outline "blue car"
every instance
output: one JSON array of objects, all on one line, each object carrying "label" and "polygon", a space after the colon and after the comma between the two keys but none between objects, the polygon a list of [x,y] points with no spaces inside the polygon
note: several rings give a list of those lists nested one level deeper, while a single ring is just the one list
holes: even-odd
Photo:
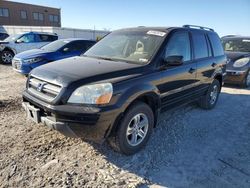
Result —
[{"label": "blue car", "polygon": [[36,49],[25,51],[16,55],[15,56],[12,61],[12,66],[14,70],[24,75],[28,75],[31,70],[41,65],[43,65],[50,62],[62,59],[80,55],[90,48],[91,46],[95,44],[95,41],[80,39],[61,39],[56,41],[55,41],[48,44],[44,46],[39,49]]}]

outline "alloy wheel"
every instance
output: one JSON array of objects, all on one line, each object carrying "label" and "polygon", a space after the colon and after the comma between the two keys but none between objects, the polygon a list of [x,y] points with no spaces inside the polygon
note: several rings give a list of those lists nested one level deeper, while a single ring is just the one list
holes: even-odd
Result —
[{"label": "alloy wheel", "polygon": [[218,95],[218,91],[219,93],[218,88],[218,86],[216,85],[214,85],[212,90],[210,94],[210,104],[212,105],[216,102]]},{"label": "alloy wheel", "polygon": [[12,52],[5,51],[4,53],[3,51],[2,58],[3,63],[11,63],[13,56],[11,53]]},{"label": "alloy wheel", "polygon": [[127,142],[132,146],[136,146],[140,144],[145,138],[147,134],[149,125],[149,123],[148,119],[146,115],[142,113],[138,113],[140,114],[135,115],[131,120],[128,125],[126,133]]},{"label": "alloy wheel", "polygon": [[246,79],[246,85],[247,87],[250,86],[250,71],[249,71],[247,76]]}]

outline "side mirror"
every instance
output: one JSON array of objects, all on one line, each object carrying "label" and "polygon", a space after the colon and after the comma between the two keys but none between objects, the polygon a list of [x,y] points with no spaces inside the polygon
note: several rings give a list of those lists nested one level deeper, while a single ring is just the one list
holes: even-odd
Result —
[{"label": "side mirror", "polygon": [[65,47],[67,48],[63,48],[63,52],[65,53],[69,51],[69,48]]},{"label": "side mirror", "polygon": [[164,63],[165,61],[166,65],[171,66],[179,66],[183,64],[183,56],[169,56],[165,58],[164,59]]},{"label": "side mirror", "polygon": [[24,42],[20,39],[18,39],[17,38],[16,43],[22,43]]}]

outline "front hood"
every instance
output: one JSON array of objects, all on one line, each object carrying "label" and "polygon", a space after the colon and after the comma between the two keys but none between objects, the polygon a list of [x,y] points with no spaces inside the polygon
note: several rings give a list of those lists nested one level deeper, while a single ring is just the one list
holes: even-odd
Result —
[{"label": "front hood", "polygon": [[232,52],[226,51],[225,53],[230,60],[233,61],[234,61],[241,58],[250,56],[250,53],[248,52]]},{"label": "front hood", "polygon": [[0,41],[0,44],[9,44],[9,42],[5,41]]},{"label": "front hood", "polygon": [[249,63],[246,65],[242,67],[234,67],[233,64],[234,64],[236,60],[246,57],[250,57],[250,53],[246,52],[225,52],[228,58],[229,58],[229,62],[226,66],[227,70],[244,71],[249,67]]},{"label": "front hood", "polygon": [[131,77],[142,74],[144,66],[140,65],[123,62],[103,60],[98,59],[94,58],[84,57],[77,57],[79,56],[65,59],[46,64],[35,69],[31,73],[31,75],[46,81],[66,87],[72,82],[76,82],[80,85],[102,81],[108,81],[112,83],[119,81],[126,78]]},{"label": "front hood", "polygon": [[42,57],[47,56],[52,53],[55,53],[53,52],[47,52],[43,50],[39,49],[34,49],[26,51],[20,53],[15,56],[17,58],[23,59],[27,59],[37,57]]}]

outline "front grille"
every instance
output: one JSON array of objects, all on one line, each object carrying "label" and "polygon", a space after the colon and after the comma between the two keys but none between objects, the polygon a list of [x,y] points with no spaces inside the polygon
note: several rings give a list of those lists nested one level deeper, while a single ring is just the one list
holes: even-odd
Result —
[{"label": "front grille", "polygon": [[21,68],[21,60],[19,59],[13,59],[12,61],[12,65],[14,69],[20,70]]},{"label": "front grille", "polygon": [[61,86],[54,84],[48,82],[34,77],[30,77],[29,79],[28,86],[28,90],[30,93],[48,101],[52,101],[53,100],[57,97],[60,92],[62,88]]}]

